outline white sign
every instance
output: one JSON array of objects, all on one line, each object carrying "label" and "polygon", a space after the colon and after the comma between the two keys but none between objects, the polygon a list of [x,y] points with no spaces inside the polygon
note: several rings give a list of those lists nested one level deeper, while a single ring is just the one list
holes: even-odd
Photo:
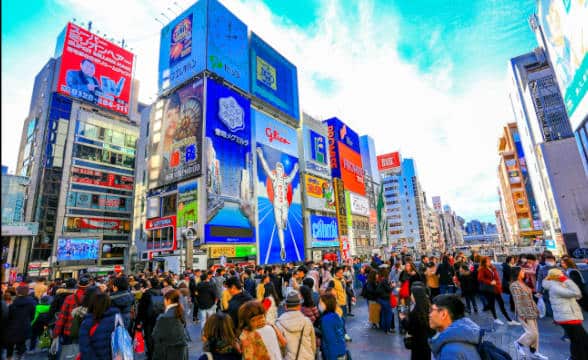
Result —
[{"label": "white sign", "polygon": [[25,223],[2,224],[1,229],[1,236],[34,236],[38,235],[38,223],[34,222],[29,222]]},{"label": "white sign", "polygon": [[367,198],[359,195],[349,191],[349,196],[351,209],[351,213],[355,215],[368,216],[370,212],[369,209],[369,202]]}]

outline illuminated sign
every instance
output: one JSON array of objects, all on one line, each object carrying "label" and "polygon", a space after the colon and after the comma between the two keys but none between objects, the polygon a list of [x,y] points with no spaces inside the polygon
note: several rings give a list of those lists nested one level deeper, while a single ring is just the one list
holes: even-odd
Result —
[{"label": "illuminated sign", "polygon": [[312,247],[326,247],[339,246],[339,242],[338,238],[339,234],[336,218],[331,217],[321,216],[310,214],[310,224],[312,241],[311,244]]},{"label": "illuminated sign", "polygon": [[322,179],[308,174],[305,176],[306,184],[306,207],[313,210],[330,211],[335,211],[335,204],[334,191],[330,180]]},{"label": "illuminated sign", "polygon": [[377,156],[378,169],[379,171],[383,171],[397,168],[401,166],[400,160],[400,156],[399,152],[394,152],[386,154]]},{"label": "illuminated sign", "polygon": [[321,164],[327,164],[327,155],[326,150],[327,142],[325,137],[309,129],[310,153],[310,159],[317,162]]},{"label": "illuminated sign", "polygon": [[351,214],[364,216],[368,217],[370,214],[369,202],[367,198],[356,194],[351,192],[346,192],[349,197],[350,211]]},{"label": "illuminated sign", "polygon": [[270,146],[287,154],[291,155],[298,156],[297,135],[296,130],[271,117],[260,111],[253,109],[251,111],[256,130],[256,141],[262,144]]},{"label": "illuminated sign", "polygon": [[337,144],[339,150],[341,179],[343,180],[344,188],[361,195],[365,195],[364,172],[363,174],[362,162],[360,154],[355,152],[342,143]]}]

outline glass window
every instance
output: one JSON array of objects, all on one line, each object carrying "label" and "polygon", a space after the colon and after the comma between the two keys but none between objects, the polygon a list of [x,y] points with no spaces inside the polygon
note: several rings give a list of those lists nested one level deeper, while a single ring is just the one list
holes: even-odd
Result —
[{"label": "glass window", "polygon": [[125,137],[124,133],[117,131],[112,131],[112,144],[120,146],[125,146]]},{"label": "glass window", "polygon": [[125,137],[125,145],[126,147],[135,148],[136,144],[136,140],[137,140],[136,136],[127,134]]},{"label": "glass window", "polygon": [[166,216],[175,215],[176,211],[176,193],[169,195],[163,197],[163,216]]}]

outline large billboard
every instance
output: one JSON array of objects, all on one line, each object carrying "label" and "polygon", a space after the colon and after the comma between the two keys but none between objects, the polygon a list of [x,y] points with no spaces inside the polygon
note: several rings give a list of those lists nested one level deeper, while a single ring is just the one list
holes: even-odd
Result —
[{"label": "large billboard", "polygon": [[349,211],[350,214],[363,216],[367,217],[370,216],[370,211],[369,202],[367,198],[359,195],[352,192],[347,191],[346,196],[348,197]]},{"label": "large billboard", "polygon": [[338,150],[340,158],[340,166],[341,178],[343,181],[345,189],[361,195],[365,195],[364,171],[362,165],[361,156],[359,153],[355,152],[342,143],[338,143]]},{"label": "large billboard", "polygon": [[203,111],[202,107],[203,95],[203,80],[199,80],[183,87],[166,97],[163,102],[163,116],[161,121],[151,121],[151,156],[149,160],[149,179],[154,181],[149,183],[157,185],[150,188],[158,187],[201,175],[202,159],[201,153],[202,123]]},{"label": "large billboard", "polygon": [[395,169],[401,166],[400,156],[399,152],[393,152],[388,154],[378,155],[377,157],[378,169],[379,171],[383,171]]},{"label": "large billboard", "polygon": [[320,215],[311,214],[309,218],[311,239],[311,247],[340,247],[339,238],[339,234],[337,222],[337,219],[333,217],[319,216]]},{"label": "large billboard", "polygon": [[360,141],[357,133],[350,128],[338,118],[335,117],[325,120],[327,124],[329,129],[329,141],[332,136],[336,142],[341,142],[351,149],[357,153],[361,153]]},{"label": "large billboard", "polygon": [[177,224],[176,224],[179,235],[185,236],[187,240],[193,241],[196,238],[197,232],[198,215],[197,180],[193,179],[178,184],[177,209]]},{"label": "large billboard", "polygon": [[342,181],[338,178],[333,178],[333,185],[335,193],[336,213],[339,226],[339,232],[340,236],[348,236],[347,218],[346,199]]},{"label": "large billboard", "polygon": [[61,58],[61,63],[57,87],[58,92],[102,107],[125,115],[129,114],[129,103],[131,95],[134,55],[130,52],[100,37],[73,23],[68,23],[66,30]]},{"label": "large billboard", "polygon": [[297,153],[297,135],[294,129],[289,128],[264,114],[254,110],[252,112],[256,129],[257,139],[256,149],[257,159],[258,220],[260,264],[271,264],[300,261],[304,261],[304,238],[301,199],[301,185]]},{"label": "large billboard", "polygon": [[335,198],[333,186],[331,184],[331,180],[322,179],[306,173],[305,178],[306,200],[306,208],[314,210],[330,212],[335,212]]},{"label": "large billboard", "polygon": [[312,129],[308,128],[304,128],[303,133],[305,160],[305,170],[315,175],[325,177],[330,177],[331,173],[328,155],[328,141],[327,137]]},{"label": "large billboard", "polygon": [[251,91],[254,95],[265,101],[294,118],[299,120],[299,104],[298,91],[297,70],[295,66],[270,46],[254,33],[251,33],[250,48],[250,59]]},{"label": "large billboard", "polygon": [[255,242],[254,189],[253,163],[251,137],[251,125],[250,102],[238,93],[208,78],[207,87],[207,122],[205,146],[207,165],[206,189],[207,197],[207,221],[204,227],[205,235],[204,240],[209,243],[246,242]]},{"label": "large billboard", "polygon": [[537,0],[538,17],[544,33],[547,47],[556,75],[573,129],[577,129],[588,114],[588,99],[587,95],[588,89],[588,1]]},{"label": "large billboard", "polygon": [[206,69],[215,73],[244,90],[249,91],[248,31],[246,25],[216,0],[200,0],[172,21],[161,30],[158,85],[160,92],[174,88]]}]

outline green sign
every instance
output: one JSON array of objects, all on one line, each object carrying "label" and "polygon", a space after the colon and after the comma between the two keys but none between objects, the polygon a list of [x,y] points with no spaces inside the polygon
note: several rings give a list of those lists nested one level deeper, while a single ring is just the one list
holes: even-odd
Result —
[{"label": "green sign", "polygon": [[178,184],[178,195],[177,218],[177,228],[195,228],[198,220],[198,211],[197,188],[197,180],[195,179]]},{"label": "green sign", "polygon": [[257,250],[255,245],[236,245],[235,250],[236,257],[241,257],[256,256],[257,252],[256,250]]}]

